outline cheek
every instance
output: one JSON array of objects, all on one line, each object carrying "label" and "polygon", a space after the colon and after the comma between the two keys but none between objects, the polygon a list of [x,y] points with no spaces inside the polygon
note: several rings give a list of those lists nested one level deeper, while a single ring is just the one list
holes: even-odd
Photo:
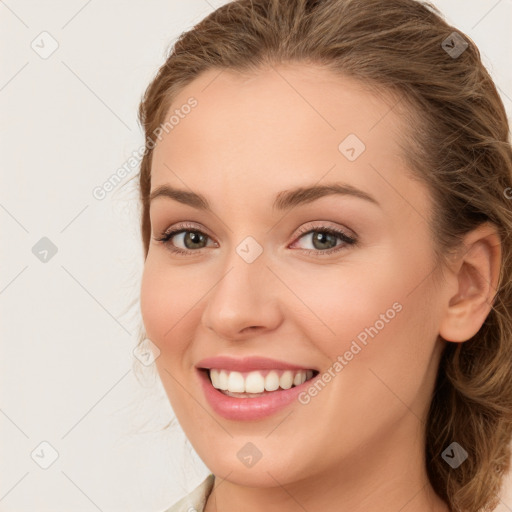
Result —
[{"label": "cheek", "polygon": [[[365,334],[366,344],[359,343],[361,351],[354,359],[354,376],[358,375],[360,379],[356,386],[358,394],[364,403],[372,403],[372,410],[375,415],[382,418],[412,413],[418,417],[423,415],[425,406],[430,402],[430,394],[437,367],[434,356],[437,338],[436,323],[435,298],[427,280],[417,287],[417,280],[407,278],[417,276],[412,268],[409,275],[405,275],[391,287],[381,289],[380,306],[373,310],[361,332]],[[397,307],[390,310],[386,308],[393,304]]]},{"label": "cheek", "polygon": [[182,272],[178,270],[174,271],[164,264],[159,263],[157,259],[148,255],[144,268],[141,284],[140,299],[141,314],[148,338],[158,346],[162,353],[168,351],[168,347],[172,345],[174,351],[180,351],[181,348],[176,341],[184,338],[177,335],[182,327],[180,319],[184,317],[194,302],[193,288],[186,285],[186,281]]},{"label": "cheek", "polygon": [[[309,310],[300,319],[302,330],[308,333],[308,337],[326,357],[327,366],[337,361],[340,355],[343,359],[343,372],[348,386],[352,388],[357,384],[360,392],[367,395],[369,401],[378,396],[393,399],[393,395],[378,378],[377,375],[396,392],[402,390],[406,393],[403,398],[412,401],[426,377],[437,337],[436,325],[437,317],[434,292],[430,287],[428,276],[430,271],[428,252],[418,245],[414,252],[384,250],[374,251],[373,256],[365,262],[306,274],[308,278],[301,277],[301,271],[295,274],[295,283]],[[339,386],[344,379],[337,379]]]},{"label": "cheek", "polygon": [[140,303],[141,313],[145,328],[148,338],[158,345],[163,336],[165,326],[163,325],[165,316],[165,310],[169,310],[166,297],[167,293],[160,280],[157,273],[148,256],[145,265],[142,278],[140,296]]},{"label": "cheek", "polygon": [[[188,350],[192,341],[195,327],[200,320],[192,307],[198,301],[197,292],[188,284],[193,276],[189,276],[183,269],[174,269],[154,255],[152,259],[148,253],[141,281],[140,302],[141,313],[147,336],[161,351],[155,362],[161,381],[175,414],[180,418],[187,418],[190,414],[190,398],[188,394],[183,392],[183,388],[180,384],[188,379],[191,364],[190,355]],[[198,414],[195,410],[194,417]]]},{"label": "cheek", "polygon": [[396,316],[402,294],[396,282],[396,274],[382,270],[385,265],[381,258],[378,267],[374,261],[363,264],[341,264],[337,267],[326,267],[305,271],[299,268],[286,278],[293,284],[293,290],[301,301],[295,301],[301,310],[300,316],[297,309],[294,320],[300,322],[302,328],[308,335],[309,340],[314,341],[324,353],[334,360],[339,355],[350,349],[352,339],[359,339],[362,343],[371,337],[367,330],[376,324],[379,331],[386,330]]}]

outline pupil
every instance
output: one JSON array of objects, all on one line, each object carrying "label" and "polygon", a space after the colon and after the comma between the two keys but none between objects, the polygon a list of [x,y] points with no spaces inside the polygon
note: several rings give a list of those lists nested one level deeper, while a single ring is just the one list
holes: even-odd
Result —
[{"label": "pupil", "polygon": [[187,242],[187,241],[191,241],[192,244],[198,244],[202,241],[201,240],[203,237],[200,233],[196,232],[187,232],[186,236],[185,237],[185,244],[189,249]]},{"label": "pupil", "polygon": [[[327,233],[317,232],[317,234],[313,236],[313,245],[318,249],[327,249],[332,247],[326,247],[325,247],[321,245],[326,243],[329,244],[329,241],[333,243],[332,248],[336,245],[336,238],[333,234],[329,233]],[[317,246],[316,242],[320,242],[320,247]]]}]

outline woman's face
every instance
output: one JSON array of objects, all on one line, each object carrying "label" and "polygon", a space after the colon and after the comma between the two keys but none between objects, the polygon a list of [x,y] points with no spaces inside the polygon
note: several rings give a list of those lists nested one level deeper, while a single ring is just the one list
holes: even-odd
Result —
[{"label": "woman's face", "polygon": [[[166,117],[176,116],[154,149],[150,192],[171,186],[182,194],[161,193],[150,202],[151,238],[141,286],[141,309],[148,338],[160,349],[156,365],[173,409],[188,438],[211,471],[233,482],[253,486],[274,486],[329,475],[349,481],[364,472],[413,474],[423,456],[423,423],[430,400],[442,345],[438,337],[441,314],[448,301],[447,287],[434,283],[433,241],[429,235],[430,197],[422,184],[410,178],[397,141],[408,128],[397,114],[396,98],[372,94],[358,82],[318,68],[294,65],[261,71],[249,78],[226,71],[208,71],[180,92]],[[164,242],[156,240],[171,230],[179,231]],[[240,395],[243,388],[253,392],[252,396]],[[296,191],[319,186],[312,193]],[[204,196],[209,209],[195,195]]]}]

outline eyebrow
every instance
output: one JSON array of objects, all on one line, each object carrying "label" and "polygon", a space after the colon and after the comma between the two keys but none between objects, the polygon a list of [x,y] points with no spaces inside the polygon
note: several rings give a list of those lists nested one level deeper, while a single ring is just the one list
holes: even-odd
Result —
[{"label": "eyebrow", "polygon": [[[351,185],[342,183],[333,183],[319,186],[301,187],[283,191],[277,194],[272,208],[281,211],[289,210],[296,206],[312,202],[322,197],[334,194],[359,198],[380,206],[379,202],[371,195]],[[149,201],[151,202],[158,197],[166,197],[198,209],[211,212],[212,210],[208,201],[203,195],[193,192],[175,188],[168,185],[162,185],[154,190],[150,195]]]}]

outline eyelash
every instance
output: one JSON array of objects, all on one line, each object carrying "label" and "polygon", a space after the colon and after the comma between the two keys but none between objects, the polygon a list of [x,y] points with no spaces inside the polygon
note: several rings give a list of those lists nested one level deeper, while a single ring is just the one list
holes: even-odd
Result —
[{"label": "eyelash", "polygon": [[[306,234],[314,232],[319,232],[326,233],[337,236],[343,243],[329,249],[324,250],[306,249],[302,249],[306,254],[320,257],[328,255],[342,250],[348,246],[357,245],[357,238],[349,236],[343,231],[336,228],[325,226],[317,226],[313,227],[305,227],[300,229],[298,235],[297,240]],[[193,225],[184,223],[179,225],[174,229],[170,231],[166,231],[159,237],[155,238],[156,241],[164,243],[171,252],[178,254],[189,255],[194,252],[198,252],[205,248],[193,249],[186,250],[173,246],[169,241],[176,235],[185,232],[193,232],[202,234],[209,238],[212,238],[205,233]]]}]

